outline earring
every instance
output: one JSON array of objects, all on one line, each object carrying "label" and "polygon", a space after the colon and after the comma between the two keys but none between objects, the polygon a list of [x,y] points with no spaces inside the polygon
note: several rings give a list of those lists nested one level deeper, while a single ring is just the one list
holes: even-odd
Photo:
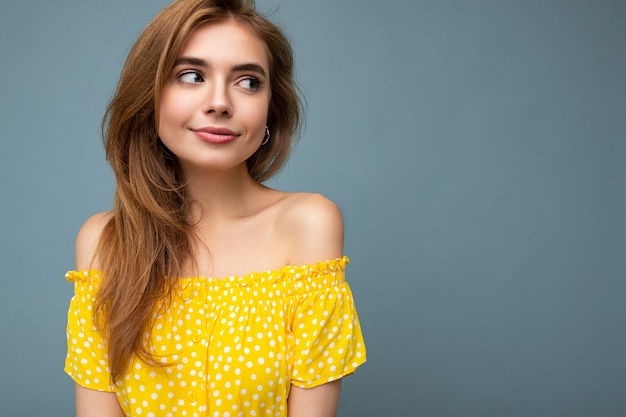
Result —
[{"label": "earring", "polygon": [[269,126],[265,126],[265,132],[261,146],[267,144],[270,138],[270,131],[268,127]]}]

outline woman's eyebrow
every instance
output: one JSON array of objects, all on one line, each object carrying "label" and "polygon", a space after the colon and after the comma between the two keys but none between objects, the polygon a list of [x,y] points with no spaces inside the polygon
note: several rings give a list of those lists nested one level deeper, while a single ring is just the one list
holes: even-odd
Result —
[{"label": "woman's eyebrow", "polygon": [[250,71],[255,72],[265,77],[266,76],[266,72],[262,66],[254,63],[248,63],[244,64],[234,65],[232,68],[233,70],[238,72],[245,71]]},{"label": "woman's eyebrow", "polygon": [[189,57],[180,57],[175,61],[174,65],[175,67],[181,65],[189,65],[203,67],[207,67],[209,66],[208,62],[204,60],[199,58]]},{"label": "woman's eyebrow", "polygon": [[[179,58],[175,61],[174,66],[175,67],[182,65],[188,65],[207,68],[210,66],[208,62],[203,59],[199,58],[191,57],[183,57],[185,56]],[[232,70],[238,72],[246,71],[250,71],[255,72],[263,76],[267,76],[266,72],[262,66],[258,64],[254,63],[247,63],[243,64],[237,64],[232,66]]]}]

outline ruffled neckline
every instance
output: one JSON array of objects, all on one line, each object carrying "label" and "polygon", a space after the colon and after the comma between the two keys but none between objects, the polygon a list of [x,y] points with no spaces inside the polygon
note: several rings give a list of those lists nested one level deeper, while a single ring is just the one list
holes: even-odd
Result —
[{"label": "ruffled neckline", "polygon": [[[243,275],[234,275],[223,277],[212,277],[198,276],[180,277],[181,280],[200,280],[213,283],[228,282],[236,282],[247,281],[253,278],[258,279],[263,279],[276,278],[288,275],[296,279],[303,278],[315,274],[329,273],[343,271],[350,260],[346,255],[338,258],[320,261],[312,264],[296,265],[286,265],[277,269],[271,270],[250,272]],[[100,281],[103,272],[96,269],[84,269],[82,270],[71,270],[66,273],[65,277],[68,282]]]}]

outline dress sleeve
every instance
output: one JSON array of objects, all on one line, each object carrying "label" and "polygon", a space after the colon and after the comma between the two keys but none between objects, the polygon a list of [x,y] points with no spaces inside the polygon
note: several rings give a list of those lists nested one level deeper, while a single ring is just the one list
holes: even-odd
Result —
[{"label": "dress sleeve", "polygon": [[66,279],[70,282],[74,282],[74,295],[71,299],[68,314],[67,331],[67,353],[64,370],[78,385],[94,390],[112,392],[113,388],[110,383],[110,372],[107,361],[106,347],[101,335],[94,325],[92,316],[94,296],[100,280],[100,274],[95,271],[71,271],[66,274]]},{"label": "dress sleeve", "polygon": [[356,368],[366,361],[366,352],[360,325],[351,291],[344,277],[344,269],[348,259],[344,257],[339,260],[321,263],[309,270],[305,279],[299,281],[296,307],[291,325],[295,344],[291,383],[303,388],[310,388],[339,379],[354,372]]}]

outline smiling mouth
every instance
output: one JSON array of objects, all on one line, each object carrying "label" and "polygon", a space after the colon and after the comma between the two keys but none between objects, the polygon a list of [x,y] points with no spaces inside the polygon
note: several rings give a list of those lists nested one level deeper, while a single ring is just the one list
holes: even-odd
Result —
[{"label": "smiling mouth", "polygon": [[240,135],[230,130],[222,128],[205,128],[201,129],[193,129],[194,133],[202,140],[209,143],[217,144],[221,144],[230,142],[236,139]]}]

